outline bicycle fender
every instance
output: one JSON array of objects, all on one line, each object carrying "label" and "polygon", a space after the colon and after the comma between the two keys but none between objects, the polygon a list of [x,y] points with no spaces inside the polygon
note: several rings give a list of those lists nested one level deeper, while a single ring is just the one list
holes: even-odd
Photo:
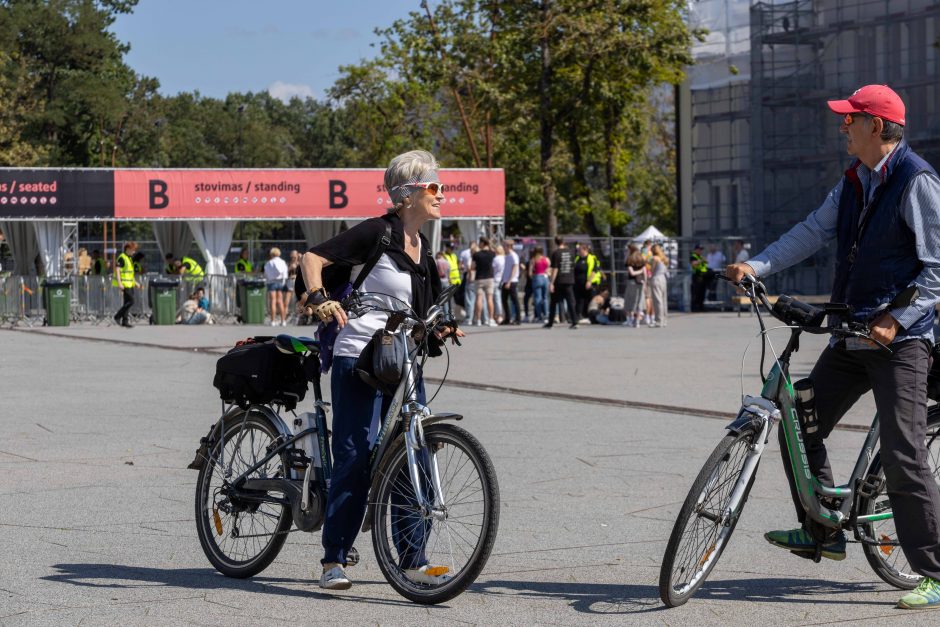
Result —
[{"label": "bicycle fender", "polygon": [[463,420],[463,415],[449,412],[442,412],[429,415],[423,419],[422,423],[424,427],[443,421],[459,421]]},{"label": "bicycle fender", "polygon": [[278,433],[288,438],[292,436],[286,425],[270,407],[262,405],[250,405],[247,411],[235,405],[227,410],[210,428],[209,433],[200,439],[200,444],[196,452],[194,460],[188,465],[186,469],[200,470],[208,456],[209,450],[213,448],[223,424],[227,420],[239,418],[248,411],[253,411],[268,420]]}]

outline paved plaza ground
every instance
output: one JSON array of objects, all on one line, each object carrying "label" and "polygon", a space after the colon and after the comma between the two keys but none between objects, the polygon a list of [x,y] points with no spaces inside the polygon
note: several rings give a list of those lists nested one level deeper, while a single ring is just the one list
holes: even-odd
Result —
[{"label": "paved plaza ground", "polygon": [[[740,398],[741,351],[757,330],[755,318],[730,314],[679,315],[664,329],[525,327],[469,329],[464,348],[451,349],[450,379],[431,407],[466,414],[463,425],[480,439],[496,463],[502,497],[499,536],[488,566],[468,592],[440,607],[422,607],[403,600],[387,585],[374,561],[368,536],[357,540],[364,561],[349,571],[356,584],[350,591],[324,595],[310,573],[319,570],[319,534],[292,533],[278,559],[262,574],[248,581],[230,580],[214,572],[200,549],[193,520],[194,471],[186,470],[199,440],[219,414],[220,402],[211,382],[216,358],[237,339],[272,330],[260,327],[85,327],[0,331],[0,625],[61,625],[292,624],[731,625],[810,625],[840,623],[936,624],[937,615],[908,613],[892,608],[900,593],[877,580],[856,544],[845,562],[813,564],[764,543],[762,532],[794,521],[774,437],[739,526],[711,578],[685,607],[665,611],[657,597],[659,566],[674,517],[703,461],[723,434],[724,416],[735,412]],[[864,434],[852,429],[837,432],[830,450],[837,476],[849,473]],[[807,373],[824,340],[807,337],[793,374]],[[753,345],[747,359],[745,389],[756,394],[758,345]],[[860,427],[870,421],[873,403],[867,397],[845,422]],[[446,362],[439,360],[426,371],[431,380],[443,376]],[[310,328],[287,328],[300,336]]]}]

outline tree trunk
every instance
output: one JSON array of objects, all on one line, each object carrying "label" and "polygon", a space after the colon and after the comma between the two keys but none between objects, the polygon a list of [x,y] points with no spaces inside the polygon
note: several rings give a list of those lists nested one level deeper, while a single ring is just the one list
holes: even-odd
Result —
[{"label": "tree trunk", "polygon": [[554,127],[551,106],[551,93],[552,71],[550,51],[550,25],[549,18],[550,0],[542,0],[541,7],[542,21],[539,42],[541,54],[541,69],[539,82],[540,150],[540,169],[545,216],[545,227],[546,235],[551,238],[558,234],[556,207],[556,195],[551,170],[551,160],[553,153],[553,139]]}]

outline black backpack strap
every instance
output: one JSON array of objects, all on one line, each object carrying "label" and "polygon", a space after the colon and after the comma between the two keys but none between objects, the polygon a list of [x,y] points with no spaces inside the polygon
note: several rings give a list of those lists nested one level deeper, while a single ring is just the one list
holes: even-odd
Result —
[{"label": "black backpack strap", "polygon": [[371,257],[366,261],[356,279],[352,285],[352,291],[358,290],[361,285],[391,243],[391,236],[392,228],[389,222],[385,220],[385,231],[383,235],[377,243]]}]

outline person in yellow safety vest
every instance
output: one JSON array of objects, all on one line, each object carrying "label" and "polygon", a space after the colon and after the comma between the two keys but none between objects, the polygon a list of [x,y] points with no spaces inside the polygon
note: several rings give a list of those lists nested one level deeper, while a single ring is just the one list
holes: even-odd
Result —
[{"label": "person in yellow safety vest", "polygon": [[97,276],[103,276],[107,274],[107,263],[106,259],[102,257],[100,250],[95,249],[92,253],[91,274]]},{"label": "person in yellow safety vest", "polygon": [[248,258],[249,252],[247,248],[243,248],[238,259],[235,264],[235,274],[243,274],[252,273],[253,267]]},{"label": "person in yellow safety vest", "polygon": [[129,328],[133,326],[129,321],[129,312],[134,303],[134,288],[139,286],[135,279],[134,264],[132,257],[137,251],[137,242],[130,241],[125,244],[122,253],[117,257],[112,280],[113,285],[123,290],[123,305],[114,316],[114,321],[124,327]]},{"label": "person in yellow safety vest", "polygon": [[203,268],[193,259],[187,256],[183,256],[179,263],[179,274],[184,275],[187,281],[199,281],[203,279],[205,275]]},{"label": "person in yellow safety vest", "polygon": [[177,263],[173,254],[168,252],[165,256],[165,261],[164,274],[169,275],[173,275],[178,274],[178,270]]},{"label": "person in yellow safety vest", "polygon": [[449,265],[449,273],[448,277],[451,285],[461,285],[461,277],[458,259],[457,255],[454,252],[452,247],[449,243],[445,248],[443,254]]},{"label": "person in yellow safety vest", "polygon": [[577,247],[577,254],[574,261],[574,269],[575,281],[574,285],[575,307],[577,311],[577,320],[583,320],[587,323],[587,309],[596,287],[601,283],[602,275],[598,258],[591,252],[588,243],[580,243]]},{"label": "person in yellow safety vest", "polygon": [[142,261],[144,260],[145,256],[143,252],[137,252],[132,257],[134,273],[139,276],[144,274],[145,270]]},{"label": "person in yellow safety vest", "polygon": [[695,312],[704,311],[704,305],[705,295],[708,283],[708,269],[706,257],[702,255],[703,248],[701,244],[696,244],[690,256],[690,263],[692,274],[691,297],[691,311]]}]

